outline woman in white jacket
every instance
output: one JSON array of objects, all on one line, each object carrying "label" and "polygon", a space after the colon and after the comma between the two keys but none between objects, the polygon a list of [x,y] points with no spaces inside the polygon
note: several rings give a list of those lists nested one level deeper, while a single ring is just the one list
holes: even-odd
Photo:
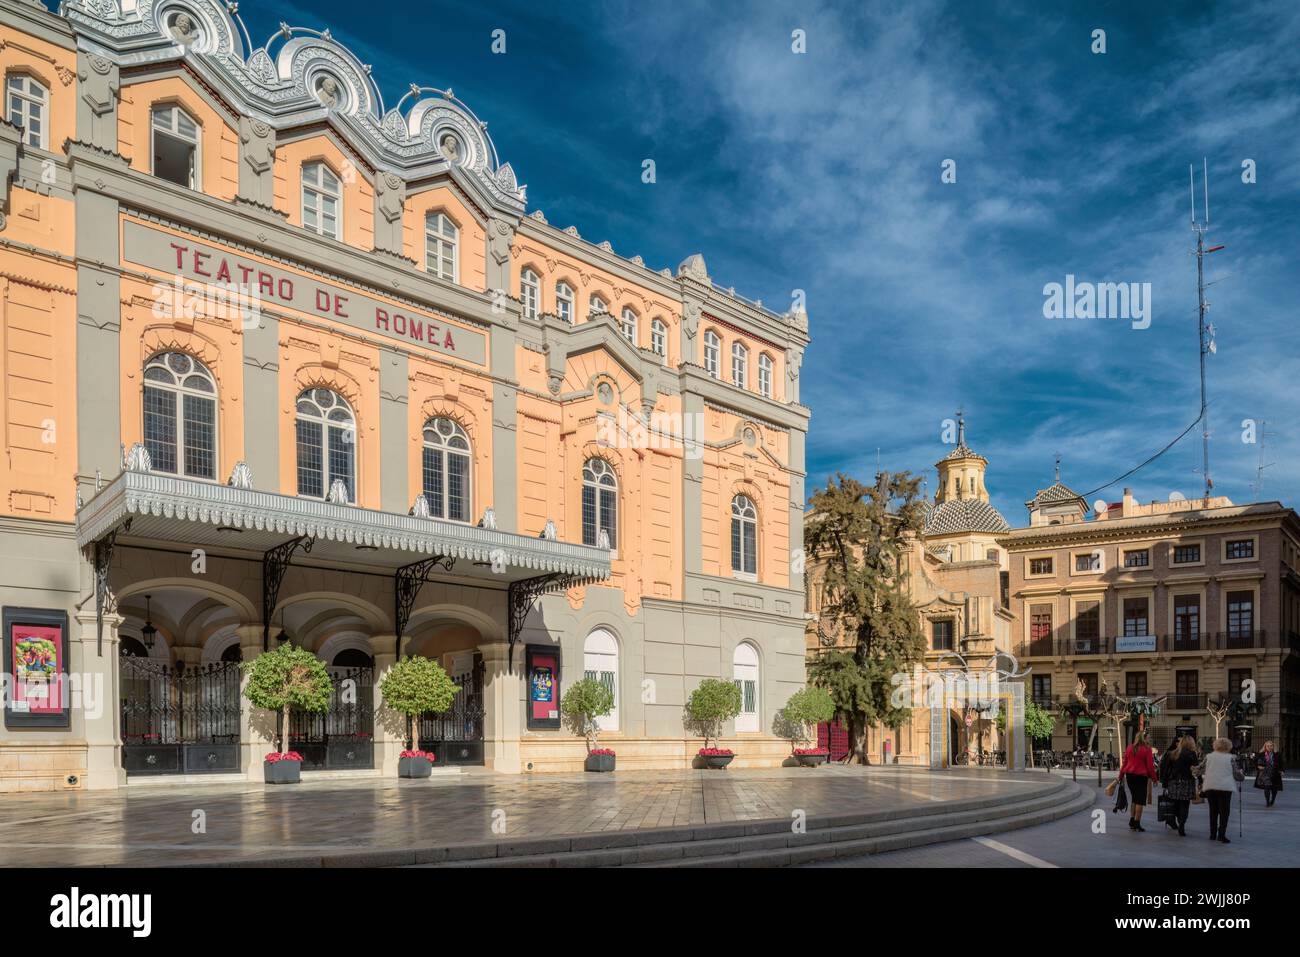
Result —
[{"label": "woman in white jacket", "polygon": [[1205,758],[1202,791],[1208,805],[1210,824],[1210,839],[1226,844],[1230,842],[1226,835],[1232,795],[1236,783],[1234,775],[1233,760],[1230,752],[1231,744],[1227,737],[1214,740],[1213,749]]}]

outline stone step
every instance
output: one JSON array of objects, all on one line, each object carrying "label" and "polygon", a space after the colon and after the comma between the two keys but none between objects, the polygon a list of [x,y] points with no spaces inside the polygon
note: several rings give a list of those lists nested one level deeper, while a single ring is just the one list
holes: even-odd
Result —
[{"label": "stone step", "polygon": [[[503,845],[496,857],[432,863],[423,866],[488,868],[505,867],[708,866],[734,866],[715,862],[752,860],[752,866],[782,866],[793,862],[874,853],[862,847],[880,845],[882,849],[895,849],[888,842],[901,839],[900,847],[915,846],[910,840],[916,835],[927,835],[919,844],[954,839],[962,828],[975,828],[975,834],[993,833],[1054,819],[1064,813],[1075,813],[1083,791],[1064,781],[1060,787],[1028,799],[1005,800],[986,806],[954,810],[952,802],[936,802],[933,810],[864,822],[815,827],[811,821],[805,834],[793,834],[790,821],[778,820],[739,825],[716,825],[715,830],[698,828],[685,835],[683,828],[670,832],[671,840],[655,840],[660,834],[640,834],[646,840],[634,846],[574,848],[574,838],[565,849],[563,839],[554,839],[552,847],[525,854],[509,853],[521,848]],[[839,850],[844,847],[856,848],[849,854]],[[1091,790],[1086,801],[1092,804]]]},{"label": "stone step", "polygon": [[888,835],[811,846],[763,849],[746,849],[737,853],[677,859],[654,865],[638,863],[632,866],[689,867],[782,867],[838,858],[849,858],[1012,831],[1051,822],[1087,810],[1095,805],[1095,790],[1079,786],[1078,793],[1064,802],[1054,802],[1043,807],[1022,810],[1009,816],[964,823],[946,823],[940,826]]}]

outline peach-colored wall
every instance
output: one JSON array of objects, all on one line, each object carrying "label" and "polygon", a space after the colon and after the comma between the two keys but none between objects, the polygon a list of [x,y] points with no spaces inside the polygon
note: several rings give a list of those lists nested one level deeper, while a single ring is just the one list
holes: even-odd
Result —
[{"label": "peach-colored wall", "polygon": [[[75,514],[76,430],[75,377],[76,349],[65,346],[76,341],[75,271],[65,264],[0,249],[0,397],[0,420],[4,424],[5,467],[0,470],[0,509],[4,514],[50,520],[71,521]],[[8,239],[16,227],[11,225],[1,235]]]},{"label": "peach-colored wall", "polygon": [[471,518],[476,521],[487,506],[492,505],[492,448],[491,382],[487,378],[456,368],[444,366],[433,361],[411,357],[408,367],[408,430],[407,453],[408,486],[406,500],[411,501],[423,491],[422,476],[423,427],[433,417],[447,417],[459,423],[469,436],[471,444]]},{"label": "peach-colored wall", "polygon": [[147,173],[152,171],[151,138],[151,113],[155,105],[176,104],[185,109],[200,127],[200,174],[205,194],[224,200],[232,200],[237,193],[239,150],[237,133],[215,109],[179,76],[135,82],[124,76],[121,86],[118,116],[118,151],[130,160],[132,168]]},{"label": "peach-colored wall", "polygon": [[404,254],[424,269],[426,262],[426,218],[430,213],[442,211],[454,221],[460,230],[458,250],[459,284],[478,291],[486,290],[486,236],[482,225],[457,191],[445,185],[412,193],[406,197],[403,219],[403,240]]},{"label": "peach-colored wall", "polygon": [[318,161],[324,162],[339,179],[343,195],[342,241],[349,245],[369,250],[374,248],[374,189],[367,173],[360,168],[350,154],[344,151],[331,136],[322,134],[287,142],[282,140],[277,146],[274,163],[274,206],[287,215],[288,223],[302,227],[302,169],[306,164]]},{"label": "peach-colored wall", "polygon": [[732,364],[732,348],[737,341],[746,348],[748,353],[745,389],[759,394],[759,368],[760,356],[765,354],[773,361],[773,377],[771,397],[779,402],[784,400],[785,357],[783,350],[757,337],[739,332],[728,325],[706,314],[702,318],[696,340],[698,354],[691,360],[701,366],[705,366],[705,334],[710,331],[717,335],[721,341],[719,349],[719,377],[723,382],[733,383]]},{"label": "peach-colored wall", "polygon": [[0,73],[6,76],[12,69],[27,73],[40,82],[49,92],[48,145],[51,152],[62,153],[65,140],[75,137],[76,93],[76,56],[74,52],[55,46],[35,37],[21,33],[8,24],[0,23]]}]

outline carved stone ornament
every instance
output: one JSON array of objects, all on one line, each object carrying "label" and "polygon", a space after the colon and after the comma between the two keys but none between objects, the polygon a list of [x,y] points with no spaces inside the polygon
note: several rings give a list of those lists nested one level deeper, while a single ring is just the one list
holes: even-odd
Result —
[{"label": "carved stone ornament", "polygon": [[548,519],[542,531],[539,535],[539,538],[550,541],[557,541],[557,530],[554,522]]},{"label": "carved stone ornament", "polygon": [[597,547],[609,550],[611,546],[608,530],[604,528],[598,529],[597,540]]},{"label": "carved stone ornament", "polygon": [[427,497],[423,493],[419,493],[416,497],[408,514],[415,517],[426,518],[431,517],[431,511]]},{"label": "carved stone ornament", "polygon": [[138,442],[133,444],[124,456],[123,468],[129,471],[138,472],[150,472],[152,468],[151,457],[144,444]]},{"label": "carved stone ornament", "polygon": [[186,12],[182,11],[175,15],[171,22],[170,29],[173,36],[180,42],[191,47],[199,38],[197,26],[191,16]]},{"label": "carved stone ornament", "polygon": [[351,503],[347,485],[342,478],[337,478],[332,481],[328,494],[327,501],[333,504],[342,504],[347,505]]},{"label": "carved stone ornament", "polygon": [[253,489],[253,483],[252,471],[249,465],[245,462],[241,460],[236,463],[228,480],[227,485],[231,487],[242,489]]},{"label": "carved stone ornament", "polygon": [[478,523],[478,527],[491,530],[497,530],[497,524],[493,507],[487,507],[484,512],[483,516]]}]

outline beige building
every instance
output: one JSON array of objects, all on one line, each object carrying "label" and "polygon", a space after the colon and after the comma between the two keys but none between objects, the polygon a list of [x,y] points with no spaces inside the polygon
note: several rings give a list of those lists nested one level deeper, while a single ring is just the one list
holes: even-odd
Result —
[{"label": "beige building", "polygon": [[[1300,524],[1294,511],[1275,501],[1238,506],[1225,497],[1139,504],[1126,488],[1123,499],[1091,513],[1086,502],[1058,479],[1028,502],[1030,524],[998,538],[1006,553],[1017,660],[1028,670],[1033,700],[1057,710],[1069,705],[1078,681],[1094,695],[1103,681],[1126,697],[1148,696],[1160,703],[1161,713],[1149,722],[1155,745],[1162,746],[1182,727],[1203,738],[1214,733],[1216,723],[1206,710],[1208,702],[1231,700],[1233,707],[1219,730],[1241,747],[1256,748],[1269,738],[1293,761],[1300,746]],[[1059,720],[1050,745],[1059,751],[1087,743],[1093,729],[1086,715],[1066,714]],[[1111,729],[1098,735],[1100,750],[1117,752],[1123,746]]]},{"label": "beige building", "polygon": [[[1007,663],[994,657],[1010,648],[1013,620],[1004,596],[1006,556],[998,541],[1010,527],[990,501],[984,480],[988,461],[965,444],[964,420],[959,423],[958,444],[936,464],[938,484],[935,500],[927,512],[924,536],[913,539],[902,565],[912,600],[919,613],[927,650],[919,667],[921,674],[960,670],[978,674]],[[929,766],[934,725],[930,708],[916,708],[909,722],[896,730],[875,726],[868,731],[868,749],[873,761]],[[947,764],[965,763],[980,749],[997,750],[1000,743],[993,712],[951,706],[939,727],[943,738],[940,750]],[[830,648],[847,646],[845,637],[833,634],[816,618],[821,602],[819,587],[824,568],[814,561],[810,567],[808,650],[810,661]]]}]

